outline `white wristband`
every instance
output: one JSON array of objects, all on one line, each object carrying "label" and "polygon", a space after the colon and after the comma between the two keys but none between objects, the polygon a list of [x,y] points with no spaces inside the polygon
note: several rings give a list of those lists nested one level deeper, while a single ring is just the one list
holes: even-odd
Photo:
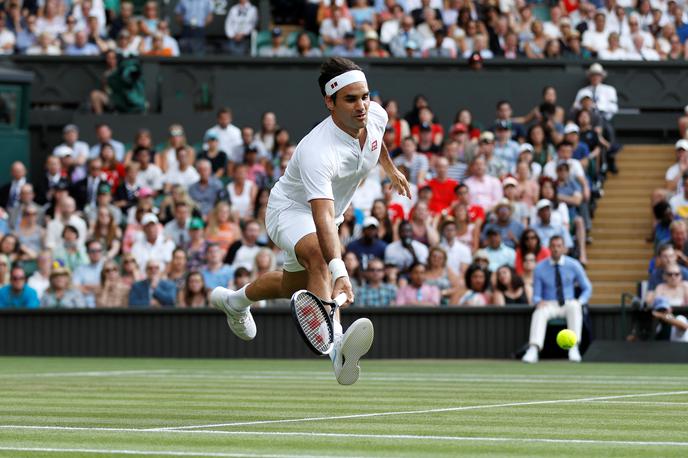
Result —
[{"label": "white wristband", "polygon": [[348,273],[346,269],[345,265],[342,259],[338,258],[334,258],[329,262],[328,267],[332,277],[333,282],[342,277],[348,277]]}]

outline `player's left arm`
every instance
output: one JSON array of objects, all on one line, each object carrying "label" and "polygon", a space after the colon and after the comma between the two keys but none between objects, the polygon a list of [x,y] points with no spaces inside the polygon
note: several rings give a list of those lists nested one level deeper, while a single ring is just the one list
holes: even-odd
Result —
[{"label": "player's left arm", "polygon": [[411,193],[409,184],[404,174],[399,171],[394,164],[390,156],[386,146],[383,142],[379,159],[380,164],[392,183],[392,187],[401,195],[411,198]]}]

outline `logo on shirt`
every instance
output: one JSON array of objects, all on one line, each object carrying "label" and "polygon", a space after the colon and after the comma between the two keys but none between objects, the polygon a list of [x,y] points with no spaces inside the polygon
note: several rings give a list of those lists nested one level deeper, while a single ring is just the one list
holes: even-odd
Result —
[{"label": "logo on shirt", "polygon": [[373,140],[372,144],[371,145],[371,150],[374,151],[377,149],[378,144],[377,140]]},{"label": "logo on shirt", "polygon": [[338,86],[338,82],[333,82],[331,85],[331,89],[333,89],[337,87]]}]

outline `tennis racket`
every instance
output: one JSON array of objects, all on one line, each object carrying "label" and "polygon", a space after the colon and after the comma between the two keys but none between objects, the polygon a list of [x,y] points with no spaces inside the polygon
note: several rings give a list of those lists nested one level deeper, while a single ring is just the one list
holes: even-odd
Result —
[{"label": "tennis racket", "polygon": [[[323,300],[307,290],[299,290],[292,295],[291,302],[291,310],[298,332],[311,350],[318,355],[326,355],[330,353],[334,346],[334,326],[333,322],[336,311],[346,300],[346,293],[339,294],[333,301],[327,301]],[[327,310],[326,305],[330,307],[330,311]]]}]

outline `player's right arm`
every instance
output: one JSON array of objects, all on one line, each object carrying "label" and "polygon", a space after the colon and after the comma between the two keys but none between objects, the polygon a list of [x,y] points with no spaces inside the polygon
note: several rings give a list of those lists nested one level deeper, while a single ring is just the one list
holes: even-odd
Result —
[{"label": "player's right arm", "polygon": [[351,283],[345,268],[341,259],[341,249],[335,218],[334,204],[333,200],[327,199],[312,199],[310,203],[316,230],[319,245],[324,259],[328,266],[333,277],[334,283],[332,299],[344,291],[347,297],[347,303],[353,302],[353,291]]}]

